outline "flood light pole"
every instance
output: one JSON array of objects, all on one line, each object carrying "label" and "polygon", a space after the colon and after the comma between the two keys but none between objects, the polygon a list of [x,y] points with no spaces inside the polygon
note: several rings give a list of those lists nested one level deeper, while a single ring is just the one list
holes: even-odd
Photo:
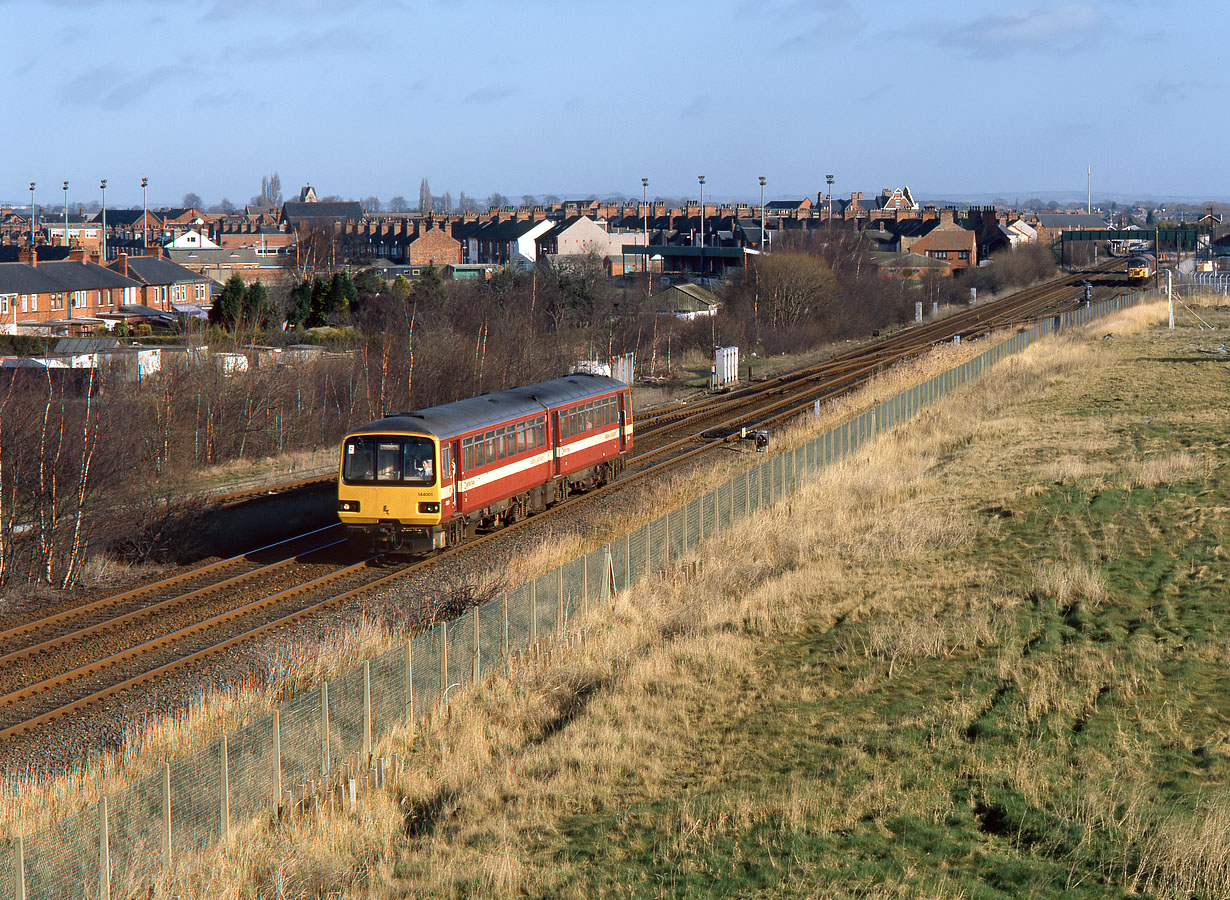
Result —
[{"label": "flood light pole", "polygon": [[31,198],[30,233],[30,249],[34,250],[35,240],[34,234],[35,226],[35,217],[34,195],[36,184],[35,180],[29,183],[29,189]]},{"label": "flood light pole", "polygon": [[148,178],[142,176],[141,185],[143,193],[143,236],[142,247],[143,255],[145,255],[147,250],[147,194]]},{"label": "flood light pole", "polygon": [[100,179],[100,189],[102,196],[101,223],[101,264],[106,265],[106,238],[105,195],[105,191],[107,184],[107,179]]},{"label": "flood light pole", "polygon": [[64,244],[67,249],[70,243],[69,237],[68,216],[68,206],[67,191],[70,183],[66,180],[62,184],[64,195]]},{"label": "flood light pole", "polygon": [[645,243],[644,270],[648,277],[649,271],[649,239],[647,223],[647,186],[650,180],[646,177],[641,178],[643,190],[643,201],[642,205],[643,227]]},{"label": "flood light pole", "polygon": [[826,181],[828,186],[827,207],[827,217],[829,226],[831,229],[832,209],[832,186],[834,182],[835,176],[834,174],[826,174]]},{"label": "flood light pole", "polygon": [[764,190],[766,183],[766,179],[764,175],[759,176],[760,194],[761,218],[760,251],[763,253],[765,248],[765,217]]},{"label": "flood light pole", "polygon": [[704,223],[704,208],[703,191],[706,178],[704,175],[699,175],[698,180],[700,187],[700,271],[704,275],[704,257],[703,253],[705,244]]}]

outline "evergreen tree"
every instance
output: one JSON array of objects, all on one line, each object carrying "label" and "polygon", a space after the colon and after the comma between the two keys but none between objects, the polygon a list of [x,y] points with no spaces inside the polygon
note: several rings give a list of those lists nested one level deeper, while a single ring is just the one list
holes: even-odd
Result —
[{"label": "evergreen tree", "polygon": [[310,281],[304,280],[294,287],[289,294],[286,312],[286,321],[292,327],[301,327],[306,324],[312,313],[312,285]]},{"label": "evergreen tree", "polygon": [[244,312],[244,300],[246,292],[246,286],[240,274],[233,274],[226,284],[221,294],[210,310],[209,319],[211,323],[219,325],[228,330],[233,330]]},{"label": "evergreen tree", "polygon": [[429,214],[433,208],[433,199],[428,180],[425,176],[421,181],[419,197],[419,210],[420,214]]},{"label": "evergreen tree", "polygon": [[272,305],[267,291],[262,282],[258,280],[247,287],[243,300],[242,320],[245,325],[262,329],[267,328],[273,313]]}]

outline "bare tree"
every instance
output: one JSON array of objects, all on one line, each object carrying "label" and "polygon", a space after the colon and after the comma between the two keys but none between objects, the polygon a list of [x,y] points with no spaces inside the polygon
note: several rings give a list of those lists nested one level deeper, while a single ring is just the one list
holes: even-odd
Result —
[{"label": "bare tree", "polygon": [[400,195],[396,195],[388,202],[387,207],[390,212],[400,213],[409,211],[409,206],[405,198]]}]

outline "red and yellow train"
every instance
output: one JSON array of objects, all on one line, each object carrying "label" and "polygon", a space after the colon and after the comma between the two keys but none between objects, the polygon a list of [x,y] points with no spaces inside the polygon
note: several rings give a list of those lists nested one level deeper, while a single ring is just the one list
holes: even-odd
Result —
[{"label": "red and yellow train", "polygon": [[384,418],[350,431],[342,441],[338,487],[338,514],[350,537],[374,548],[390,551],[425,552],[454,545],[481,529],[509,523],[564,499],[570,493],[604,484],[618,476],[632,447],[633,421],[630,390],[626,384],[602,375],[574,374],[562,378]]}]

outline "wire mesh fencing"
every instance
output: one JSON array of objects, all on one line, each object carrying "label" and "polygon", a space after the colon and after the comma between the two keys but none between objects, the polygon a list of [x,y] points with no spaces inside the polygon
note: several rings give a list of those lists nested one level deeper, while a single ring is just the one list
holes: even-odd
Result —
[{"label": "wire mesh fencing", "polygon": [[613,593],[626,590],[650,573],[666,570],[709,538],[726,531],[796,490],[810,477],[852,455],[874,437],[903,424],[1008,357],[1055,331],[1078,327],[1153,296],[1145,293],[1121,296],[1039,322],[968,361],[898,393],[801,445],[770,456],[704,494],[583,556],[432,629],[295,698],[208,747],[168,764],[116,795],[88,805],[74,815],[0,847],[0,900],[102,898],[130,896],[172,862],[222,839],[238,824],[276,811],[294,791],[328,776],[342,761],[371,753],[374,744],[395,727],[413,724],[447,701],[449,692],[506,666],[510,654],[556,636],[580,617],[609,603]]}]

